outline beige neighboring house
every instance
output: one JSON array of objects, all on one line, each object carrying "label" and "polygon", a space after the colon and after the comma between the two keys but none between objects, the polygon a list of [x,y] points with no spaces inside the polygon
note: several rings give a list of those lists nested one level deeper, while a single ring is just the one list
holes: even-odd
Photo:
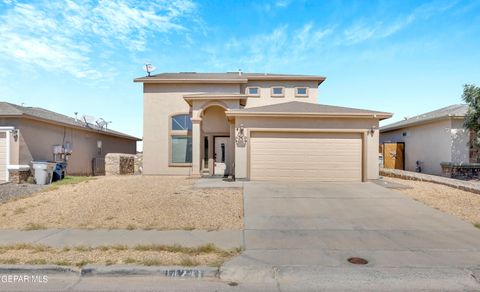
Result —
[{"label": "beige neighboring house", "polygon": [[412,171],[416,171],[417,161],[420,161],[420,165],[423,173],[438,175],[442,175],[442,170],[441,163],[446,162],[450,162],[455,164],[470,163],[469,131],[464,129],[463,125],[468,106],[464,104],[456,104],[416,116],[391,124],[381,127],[380,132],[380,143],[391,142],[401,142],[405,144],[405,170]]},{"label": "beige neighboring house", "polygon": [[138,78],[133,81],[143,83],[144,97],[144,150],[143,173],[147,175],[188,175],[193,176],[208,175],[233,176],[237,179],[258,180],[332,181],[364,181],[378,178],[379,169],[378,158],[379,120],[391,117],[390,113],[317,104],[318,87],[326,78],[319,76],[247,73],[205,73],[185,72],[181,73],[166,73]]},{"label": "beige neighboring house", "polygon": [[[31,168],[31,161],[53,161],[55,152],[69,152],[67,173],[74,175],[91,175],[94,159],[96,164],[104,162],[103,158],[108,153],[123,153],[136,154],[136,143],[139,139],[110,129],[100,128],[96,125],[86,123],[77,119],[36,107],[26,107],[0,101],[0,180],[8,181],[11,173],[20,170],[27,170]],[[61,154],[58,154],[57,160],[61,159]],[[103,165],[96,165],[98,169]]]}]

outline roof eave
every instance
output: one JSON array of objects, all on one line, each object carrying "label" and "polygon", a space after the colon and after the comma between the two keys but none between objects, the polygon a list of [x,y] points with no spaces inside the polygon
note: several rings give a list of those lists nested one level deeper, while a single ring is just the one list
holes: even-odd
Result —
[{"label": "roof eave", "polygon": [[81,130],[85,130],[85,131],[97,133],[105,135],[137,141],[141,141],[142,139],[132,136],[124,134],[120,134],[104,131],[94,129],[77,125],[74,125],[57,121],[52,120],[38,117],[27,114],[23,114],[19,116],[26,118],[51,124],[64,126]]},{"label": "roof eave", "polygon": [[247,100],[247,97],[245,96],[234,96],[232,95],[228,96],[224,95],[218,96],[198,96],[186,95],[182,98],[191,106],[192,106],[192,101],[217,100],[236,100],[243,101]]},{"label": "roof eave", "polygon": [[0,114],[0,117],[3,118],[15,118],[22,117],[23,114],[21,113],[11,113],[7,114]]},{"label": "roof eave", "polygon": [[325,82],[326,78],[327,77],[321,76],[270,76],[266,75],[264,76],[260,75],[258,76],[252,76],[248,77],[249,82],[250,81],[317,81],[319,86],[324,80]]},{"label": "roof eave", "polygon": [[426,119],[415,121],[405,124],[393,126],[386,125],[386,126],[380,128],[380,132],[388,132],[397,130],[410,127],[417,126],[430,123],[433,122],[450,119],[463,119],[464,117],[465,116],[452,115],[448,115],[446,116],[436,117],[434,118]]},{"label": "roof eave", "polygon": [[262,117],[312,117],[335,118],[372,118],[381,120],[389,118],[393,115],[389,113],[371,113],[357,114],[351,113],[347,114],[337,113],[313,113],[291,112],[255,112],[257,113],[249,112],[241,112],[227,111],[226,113],[227,117],[233,117],[237,116],[244,117],[253,117],[257,116]]},{"label": "roof eave", "polygon": [[155,77],[140,77],[142,78],[137,78],[132,81],[136,82],[147,83],[170,84],[188,84],[207,83],[211,83],[216,84],[220,83],[227,84],[241,84],[246,83],[249,81],[246,79],[155,79]]}]

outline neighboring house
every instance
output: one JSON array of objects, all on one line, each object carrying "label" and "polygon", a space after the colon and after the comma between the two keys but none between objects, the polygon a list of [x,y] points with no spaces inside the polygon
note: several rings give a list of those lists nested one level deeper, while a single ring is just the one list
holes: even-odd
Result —
[{"label": "neighboring house", "polygon": [[134,79],[144,85],[144,150],[143,173],[149,175],[219,175],[224,176],[231,175],[238,179],[263,180],[349,181],[362,181],[378,178],[378,130],[379,120],[391,117],[389,113],[316,104],[318,87],[326,78],[317,76],[248,73],[204,73],[187,72],[183,73],[165,73]]},{"label": "neighboring house", "polygon": [[[104,163],[103,159],[107,153],[117,153],[115,152],[136,154],[136,143],[139,139],[122,133],[103,128],[60,114],[37,107],[26,107],[0,101],[0,180],[9,180],[9,172],[20,169],[24,170],[29,168],[32,161],[51,161],[55,159],[54,152],[60,153],[65,152],[70,153],[66,156],[68,160],[67,173],[77,175],[92,175],[92,160],[96,159],[97,163]],[[56,160],[62,159],[63,155],[58,153]]]},{"label": "neighboring house", "polygon": [[463,128],[464,118],[469,106],[462,104],[457,105],[453,105],[403,120],[380,128],[380,143],[391,142],[402,142],[406,145],[404,149],[405,155],[405,170],[412,171],[416,171],[417,163],[419,160],[422,172],[441,176],[442,172],[441,162],[464,163],[470,163],[470,147],[468,146],[469,138],[469,131]]}]

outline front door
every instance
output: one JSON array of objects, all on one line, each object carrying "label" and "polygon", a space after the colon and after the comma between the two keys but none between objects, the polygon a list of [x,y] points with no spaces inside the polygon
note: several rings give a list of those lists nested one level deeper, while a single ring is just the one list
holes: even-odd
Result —
[{"label": "front door", "polygon": [[229,137],[215,137],[214,140],[215,140],[214,157],[214,174],[216,175],[220,175],[224,176],[228,174],[227,172],[228,150]]}]

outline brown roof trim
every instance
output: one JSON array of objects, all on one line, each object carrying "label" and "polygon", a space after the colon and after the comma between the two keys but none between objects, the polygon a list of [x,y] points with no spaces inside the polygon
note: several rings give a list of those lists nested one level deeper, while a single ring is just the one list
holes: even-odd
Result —
[{"label": "brown roof trim", "polygon": [[317,81],[319,86],[324,80],[325,82],[326,78],[327,77],[319,76],[277,76],[265,75],[263,76],[259,75],[257,76],[249,76],[248,79],[250,81]]},{"label": "brown roof trim", "polygon": [[[45,119],[38,117],[26,114],[19,114],[21,115],[16,115],[12,117],[19,118],[26,118],[32,120],[43,122],[50,124],[62,126],[86,131],[104,135],[117,137],[135,141],[142,141],[142,139],[124,134],[117,133],[98,130],[82,126],[76,126],[71,124],[65,123],[60,122],[48,119]],[[6,116],[1,116],[4,117],[8,117]]]},{"label": "brown roof trim", "polygon": [[200,83],[217,83],[238,84],[242,84],[246,83],[250,81],[317,81],[319,86],[327,78],[322,76],[298,75],[251,75],[240,78],[163,78],[160,76],[143,77],[137,78],[133,80],[134,82],[151,83],[159,83],[170,84],[187,83],[191,84]]},{"label": "brown roof trim", "polygon": [[179,84],[186,83],[190,84],[203,83],[212,83],[219,84],[217,83],[234,84],[241,84],[246,83],[249,81],[246,79],[161,79],[153,77],[140,77],[142,78],[138,78],[134,79],[134,82],[151,83],[175,84]]},{"label": "brown roof trim", "polygon": [[326,113],[316,113],[294,112],[274,112],[276,113],[268,112],[251,112],[231,111],[227,111],[226,114],[227,117],[234,117],[238,116],[245,117],[303,117],[313,117],[336,118],[375,118],[381,120],[389,118],[393,115],[389,113]]}]

